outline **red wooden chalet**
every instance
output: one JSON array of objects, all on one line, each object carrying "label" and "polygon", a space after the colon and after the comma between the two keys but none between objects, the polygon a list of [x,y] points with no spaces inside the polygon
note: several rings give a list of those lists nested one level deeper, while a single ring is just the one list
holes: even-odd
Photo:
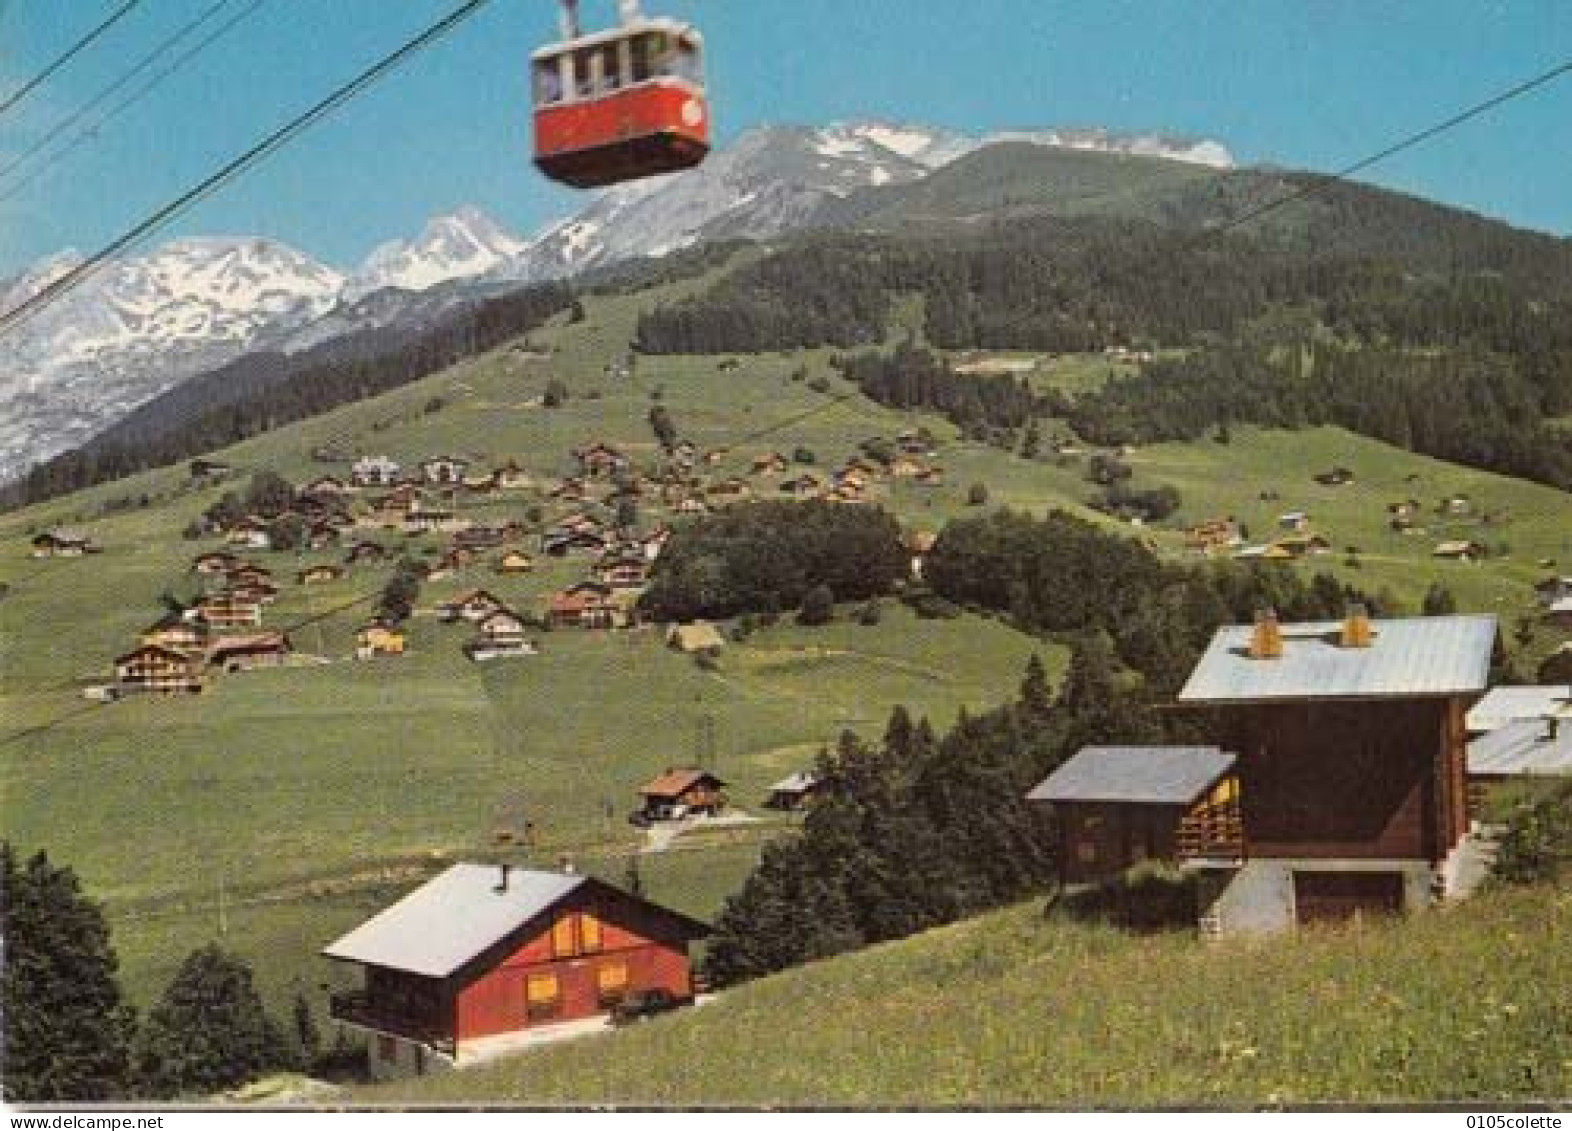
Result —
[{"label": "red wooden chalet", "polygon": [[707,925],[588,876],[489,865],[458,864],[324,949],[324,956],[363,968],[364,988],[332,997],[331,1016],[372,1038],[369,1061],[373,1075],[385,1078],[438,1071],[484,1056],[540,1027],[600,1017],[630,993],[662,989],[684,1003],[695,996],[688,946],[709,933]]}]

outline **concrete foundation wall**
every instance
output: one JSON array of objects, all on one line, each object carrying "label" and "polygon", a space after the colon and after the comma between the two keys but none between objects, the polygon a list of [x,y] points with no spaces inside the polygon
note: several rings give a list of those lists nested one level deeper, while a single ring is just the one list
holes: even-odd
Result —
[{"label": "concrete foundation wall", "polygon": [[1338,860],[1308,859],[1251,860],[1235,872],[1211,872],[1201,880],[1199,897],[1201,922],[1209,933],[1226,934],[1275,932],[1292,928],[1297,922],[1294,879],[1295,872],[1365,872],[1402,873],[1404,881],[1403,906],[1405,913],[1422,909],[1434,903],[1434,870],[1427,862],[1411,860]]},{"label": "concrete foundation wall", "polygon": [[374,1080],[381,1081],[401,1079],[452,1071],[454,1067],[453,1059],[420,1042],[408,1038],[350,1026],[350,1032],[363,1037],[366,1045],[369,1074]]}]

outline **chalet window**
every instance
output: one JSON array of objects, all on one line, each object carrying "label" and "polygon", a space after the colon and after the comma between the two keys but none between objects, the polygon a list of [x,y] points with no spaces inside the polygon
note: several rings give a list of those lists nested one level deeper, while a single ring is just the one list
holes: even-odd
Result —
[{"label": "chalet window", "polygon": [[615,1005],[625,997],[628,989],[629,975],[627,964],[622,962],[614,962],[601,966],[597,972],[597,988],[599,1003],[603,1006]]},{"label": "chalet window", "polygon": [[532,1019],[551,1018],[557,1014],[560,1000],[560,987],[558,977],[554,973],[530,974],[526,982],[526,1003],[528,1016]]},{"label": "chalet window", "polygon": [[560,958],[571,957],[577,955],[577,933],[575,929],[574,916],[570,914],[561,914],[554,923],[552,933],[552,943],[554,956]]},{"label": "chalet window", "polygon": [[602,927],[598,918],[592,912],[584,912],[579,917],[581,952],[586,953],[597,953],[603,948]]},{"label": "chalet window", "polygon": [[381,1062],[391,1064],[397,1062],[397,1042],[395,1038],[387,1035],[379,1035],[377,1041],[378,1057]]}]

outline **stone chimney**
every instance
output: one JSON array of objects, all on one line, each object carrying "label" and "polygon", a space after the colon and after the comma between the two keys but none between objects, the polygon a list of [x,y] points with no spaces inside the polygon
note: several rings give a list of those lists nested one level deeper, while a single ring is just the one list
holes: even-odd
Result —
[{"label": "stone chimney", "polygon": [[1355,604],[1350,606],[1347,616],[1342,625],[1340,636],[1340,643],[1343,648],[1354,648],[1367,649],[1373,646],[1375,632],[1366,607],[1362,604]]},{"label": "stone chimney", "polygon": [[1258,611],[1251,638],[1249,652],[1251,658],[1259,660],[1273,660],[1281,658],[1283,654],[1283,642],[1281,630],[1275,611],[1271,609]]}]

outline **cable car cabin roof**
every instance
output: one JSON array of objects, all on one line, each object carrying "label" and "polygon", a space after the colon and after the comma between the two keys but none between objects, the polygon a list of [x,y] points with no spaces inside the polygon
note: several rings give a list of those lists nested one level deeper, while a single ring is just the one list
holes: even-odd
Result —
[{"label": "cable car cabin roof", "polygon": [[534,52],[531,57],[532,62],[540,62],[568,53],[613,43],[641,34],[663,32],[686,40],[702,50],[704,39],[694,26],[671,18],[657,17],[637,21],[633,23],[546,45]]}]

